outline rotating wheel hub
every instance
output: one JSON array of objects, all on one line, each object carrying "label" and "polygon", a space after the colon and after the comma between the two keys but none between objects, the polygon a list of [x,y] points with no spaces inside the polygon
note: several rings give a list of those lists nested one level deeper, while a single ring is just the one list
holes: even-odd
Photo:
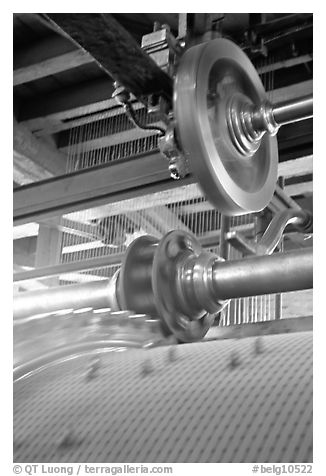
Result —
[{"label": "rotating wheel hub", "polygon": [[212,263],[223,259],[212,253],[204,252],[195,237],[183,231],[170,231],[160,241],[150,236],[142,236],[136,239],[128,248],[117,282],[117,297],[120,309],[131,309],[136,312],[148,314],[155,318],[160,318],[162,332],[166,336],[173,334],[180,342],[190,342],[202,339],[212,325],[218,313],[227,305],[228,301],[218,299],[211,295],[210,288]]},{"label": "rotating wheel hub", "polygon": [[[268,104],[265,91],[257,72],[248,58],[237,45],[226,39],[218,39],[188,49],[182,57],[175,80],[174,95],[174,109],[177,137],[186,158],[203,191],[211,203],[221,212],[228,215],[239,215],[262,210],[272,198],[277,178],[278,150],[275,135],[278,126],[269,119],[267,105],[259,115],[260,106]],[[264,129],[256,127],[259,120],[263,121],[265,117],[266,124]],[[266,130],[271,133],[265,135]]]}]

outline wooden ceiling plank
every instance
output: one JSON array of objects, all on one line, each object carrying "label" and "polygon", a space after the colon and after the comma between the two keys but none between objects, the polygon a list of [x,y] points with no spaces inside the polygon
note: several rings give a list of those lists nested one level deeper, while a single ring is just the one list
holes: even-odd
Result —
[{"label": "wooden ceiling plank", "polygon": [[13,78],[13,85],[15,86],[40,79],[49,76],[78,67],[82,65],[87,64],[93,61],[92,57],[87,53],[81,50],[76,49],[76,50],[43,60],[43,61],[34,63],[20,68],[14,69]]},{"label": "wooden ceiling plank", "polygon": [[312,181],[309,181],[300,183],[296,184],[293,184],[285,186],[285,192],[290,196],[307,195],[311,195],[313,192],[313,183]]},{"label": "wooden ceiling plank", "polygon": [[300,176],[310,174],[313,172],[313,155],[308,155],[310,156],[301,157],[283,162],[279,163],[278,170],[278,176],[282,176],[286,178],[296,176]]},{"label": "wooden ceiling plank", "polygon": [[62,121],[66,121],[70,119],[112,108],[117,106],[116,100],[111,97],[114,90],[112,81],[107,78],[102,78],[91,81],[86,81],[77,85],[70,86],[62,89],[42,96],[42,100],[35,101],[35,99],[31,99],[23,102],[21,106],[21,113],[19,117],[19,121],[25,123],[30,130],[34,131],[43,129],[54,124],[58,124]]},{"label": "wooden ceiling plank", "polygon": [[49,36],[43,39],[31,42],[19,47],[15,48],[14,52],[13,63],[14,70],[30,66],[30,65],[40,63],[44,61],[76,50],[76,45],[74,44],[66,38],[56,34],[50,34]]}]

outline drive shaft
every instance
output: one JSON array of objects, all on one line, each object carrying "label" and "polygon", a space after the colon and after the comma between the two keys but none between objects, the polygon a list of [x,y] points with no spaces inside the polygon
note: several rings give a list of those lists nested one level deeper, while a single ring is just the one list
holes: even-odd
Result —
[{"label": "drive shaft", "polygon": [[18,319],[44,313],[55,313],[61,310],[76,310],[89,307],[95,309],[106,307],[115,310],[128,310],[161,318],[165,332],[175,334],[179,340],[186,341],[198,340],[204,336],[213,323],[216,315],[227,305],[229,299],[306,289],[311,288],[313,283],[313,256],[311,248],[297,250],[284,253],[276,253],[266,256],[257,256],[235,261],[225,261],[217,255],[203,250],[194,236],[182,231],[171,231],[159,241],[153,237],[143,236],[137,239],[129,246],[121,269],[109,280],[78,285],[62,286],[46,290],[22,293],[14,299],[14,318]]}]

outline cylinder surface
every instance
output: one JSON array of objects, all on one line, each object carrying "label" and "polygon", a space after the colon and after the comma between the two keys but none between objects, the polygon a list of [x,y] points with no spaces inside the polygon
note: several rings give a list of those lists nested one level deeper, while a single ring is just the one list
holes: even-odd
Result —
[{"label": "cylinder surface", "polygon": [[312,95],[306,96],[288,101],[284,101],[273,106],[273,115],[275,120],[277,124],[282,125],[306,119],[312,117],[313,111],[313,99]]},{"label": "cylinder surface", "polygon": [[298,333],[187,344],[176,346],[165,346],[152,349],[134,349],[123,352],[96,353],[98,361],[97,374],[89,381],[85,375],[94,355],[85,354],[31,374],[14,382],[14,462],[61,462],[118,463],[122,462],[167,463],[181,462],[306,463],[312,461],[312,331]]},{"label": "cylinder surface", "polygon": [[284,253],[276,253],[270,256],[264,256],[254,257],[243,260],[238,260],[226,262],[215,262],[213,269],[213,286],[217,297],[221,299],[227,299],[292,291],[312,288],[313,284],[313,254],[311,248]]}]

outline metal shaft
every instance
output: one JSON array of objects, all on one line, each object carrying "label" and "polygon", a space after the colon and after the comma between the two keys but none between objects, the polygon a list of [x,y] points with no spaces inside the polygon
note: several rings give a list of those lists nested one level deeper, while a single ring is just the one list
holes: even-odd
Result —
[{"label": "metal shaft", "polygon": [[302,97],[281,102],[274,105],[268,101],[255,105],[247,101],[242,95],[234,94],[231,100],[228,102],[226,114],[230,136],[232,141],[239,152],[246,157],[250,157],[254,155],[260,146],[261,140],[265,133],[275,135],[282,125],[303,120],[313,116],[313,96],[309,95]]},{"label": "metal shaft", "polygon": [[25,292],[20,294],[14,298],[13,311],[14,319],[20,319],[31,316],[40,314],[53,312],[70,309],[75,310],[88,307],[97,308],[106,308],[117,309],[115,298],[115,283],[113,278],[110,280],[97,281],[74,285],[54,287],[50,289]]},{"label": "metal shaft", "polygon": [[282,292],[287,292],[312,288],[313,282],[313,256],[312,249],[308,248],[284,253],[278,253],[268,256],[253,257],[248,259],[228,262],[216,262],[213,266],[213,274],[212,281],[214,295],[220,299],[226,299],[244,297]]},{"label": "metal shaft", "polygon": [[257,107],[253,107],[250,112],[250,106],[246,105],[241,112],[248,115],[242,126],[245,136],[250,137],[253,142],[260,139],[260,134],[267,132],[274,135],[282,125],[299,121],[309,118],[313,116],[313,96],[311,95],[301,97],[281,102],[280,103],[272,104],[268,101],[262,104]]},{"label": "metal shaft", "polygon": [[286,124],[295,122],[306,119],[312,117],[313,113],[313,95],[308,95],[303,97],[294,99],[287,101],[281,102],[273,105],[273,115],[276,122],[279,126]]},{"label": "metal shaft", "polygon": [[[184,301],[185,296],[190,307],[201,307],[205,309],[215,303],[217,307],[220,300],[289,291],[308,289],[312,287],[313,279],[313,267],[312,248],[284,253],[279,253],[268,256],[254,257],[243,260],[219,262],[214,255],[210,254],[208,261],[201,259],[202,254],[197,258],[191,257],[182,264],[183,270],[176,273],[177,280],[181,278],[182,282],[179,287],[176,282],[175,289],[179,289],[182,295],[177,297],[177,302]],[[18,319],[38,314],[55,312],[65,309],[80,309],[85,307],[100,308],[109,307],[117,311],[119,307],[116,296],[116,290],[117,272],[114,277],[109,280],[98,281],[79,285],[61,286],[45,290],[22,293],[14,299],[14,318]],[[131,309],[138,312],[140,309]],[[152,268],[148,271],[152,274]],[[201,267],[205,268],[200,272]],[[151,289],[147,292],[152,293]]]}]

